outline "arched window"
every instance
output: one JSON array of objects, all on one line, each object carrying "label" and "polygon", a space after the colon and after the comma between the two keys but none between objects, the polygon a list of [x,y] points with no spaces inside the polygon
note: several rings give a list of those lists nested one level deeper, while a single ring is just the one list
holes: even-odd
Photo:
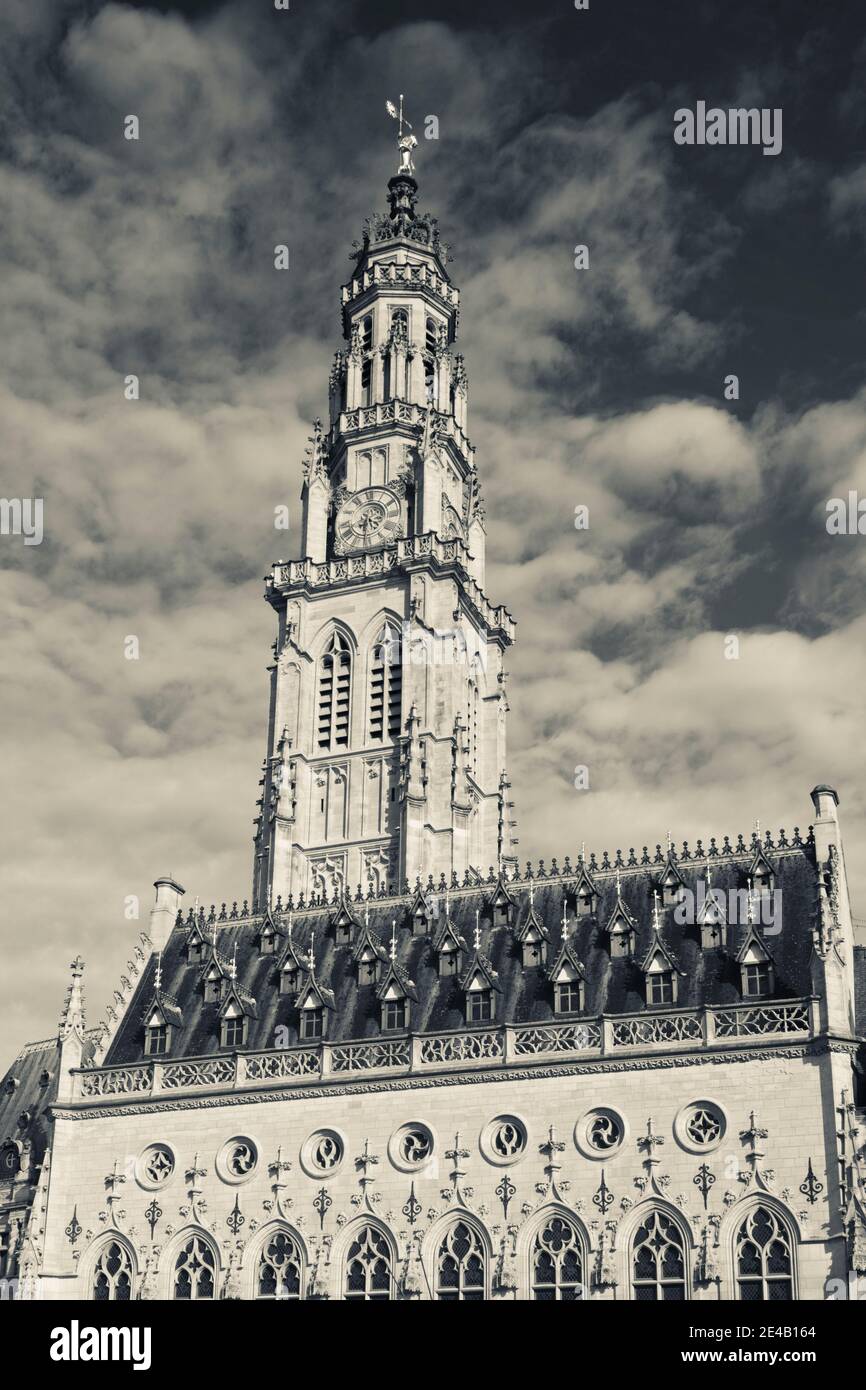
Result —
[{"label": "arched window", "polygon": [[92,1289],[92,1293],[94,1301],[130,1301],[132,1296],[132,1265],[130,1256],[125,1246],[118,1242],[113,1241],[103,1249],[95,1266]]},{"label": "arched window", "polygon": [[187,1241],[175,1260],[173,1294],[174,1300],[189,1301],[212,1300],[215,1296],[215,1264],[213,1252],[208,1243],[196,1235]]},{"label": "arched window", "polygon": [[428,353],[435,353],[438,339],[438,330],[435,319],[428,317],[426,321],[425,330],[425,347]]},{"label": "arched window", "polygon": [[771,1209],[759,1206],[747,1215],[738,1229],[736,1243],[737,1297],[743,1301],[793,1301],[793,1262],[790,1236],[782,1222]]},{"label": "arched window", "polygon": [[377,637],[373,650],[371,663],[369,721],[370,739],[376,741],[399,737],[402,725],[402,675],[401,644],[399,635],[394,627],[386,623]]},{"label": "arched window", "polygon": [[262,1299],[301,1299],[303,1261],[297,1243],[287,1232],[279,1231],[272,1235],[266,1246],[262,1250],[259,1257],[257,1276],[257,1298]]},{"label": "arched window", "polygon": [[467,740],[469,751],[469,765],[472,772],[477,776],[478,768],[478,727],[479,705],[478,677],[476,672],[468,681],[467,700]]},{"label": "arched window", "polygon": [[349,715],[351,656],[348,641],[341,633],[335,632],[328,643],[320,663],[318,702],[318,748],[324,750],[347,746],[349,738]]},{"label": "arched window", "polygon": [[683,1301],[686,1296],[686,1265],[683,1235],[675,1221],[661,1211],[653,1210],[647,1215],[634,1236],[632,1250],[633,1296],[636,1301]]},{"label": "arched window", "polygon": [[572,1224],[563,1216],[555,1215],[544,1225],[535,1238],[532,1255],[532,1298],[537,1301],[577,1301],[583,1296],[583,1250],[579,1235]]},{"label": "arched window", "polygon": [[371,385],[372,381],[372,360],[369,354],[372,347],[372,317],[368,315],[363,319],[361,327],[361,346],[364,356],[361,367],[361,406],[369,406],[372,401]]},{"label": "arched window", "polygon": [[468,1223],[460,1221],[448,1229],[439,1247],[437,1258],[436,1277],[436,1298],[440,1301],[483,1301],[485,1294],[485,1253],[478,1233]]},{"label": "arched window", "polygon": [[345,1272],[345,1299],[357,1301],[385,1301],[391,1298],[392,1268],[390,1247],[383,1234],[374,1227],[366,1226],[359,1231],[348,1250]]}]

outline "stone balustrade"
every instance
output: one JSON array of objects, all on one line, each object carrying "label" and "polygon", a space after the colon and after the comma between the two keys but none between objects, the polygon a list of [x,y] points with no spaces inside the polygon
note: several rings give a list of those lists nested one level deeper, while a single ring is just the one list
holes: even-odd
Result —
[{"label": "stone balustrade", "polygon": [[372,551],[319,563],[308,558],[274,565],[269,580],[271,587],[284,593],[296,588],[322,588],[381,578],[396,568],[410,566],[416,562],[430,559],[440,566],[457,565],[461,568],[462,588],[468,600],[488,630],[501,630],[513,642],[516,626],[507,608],[491,604],[468,571],[469,555],[464,542],[458,539],[443,540],[432,531],[423,534],[400,539],[395,544]]},{"label": "stone balustrade", "polygon": [[75,1072],[74,1101],[114,1101],[118,1098],[149,1099],[158,1095],[179,1095],[199,1090],[228,1091],[290,1081],[323,1083],[352,1074],[408,1075],[454,1068],[487,1068],[516,1063],[548,1062],[572,1058],[589,1060],[663,1050],[704,1049],[786,1039],[806,1040],[818,1034],[817,1000],[806,998],[694,1009],[653,1010],[635,1014],[463,1029],[440,1033],[329,1043],[198,1058],[146,1060],[133,1065],[86,1069]]}]

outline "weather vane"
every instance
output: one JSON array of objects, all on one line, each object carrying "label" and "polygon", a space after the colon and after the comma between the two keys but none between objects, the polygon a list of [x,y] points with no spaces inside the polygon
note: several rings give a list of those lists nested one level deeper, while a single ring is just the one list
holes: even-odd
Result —
[{"label": "weather vane", "polygon": [[412,132],[412,126],[404,116],[403,111],[403,93],[399,96],[399,109],[390,101],[386,101],[386,111],[394,119],[398,120],[398,147],[401,156],[397,174],[405,174],[414,175],[415,167],[412,158],[412,151],[418,144],[417,138],[411,133],[404,134],[404,126],[407,132]]}]

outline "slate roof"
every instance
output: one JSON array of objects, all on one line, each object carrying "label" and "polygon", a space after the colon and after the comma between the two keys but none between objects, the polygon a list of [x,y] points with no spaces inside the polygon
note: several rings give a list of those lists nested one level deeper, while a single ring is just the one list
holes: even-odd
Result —
[{"label": "slate roof", "polygon": [[861,1035],[866,1035],[866,946],[854,946],[855,1004],[857,1032]]},{"label": "slate roof", "polygon": [[[353,950],[367,906],[370,930],[389,941],[392,919],[397,919],[397,963],[417,988],[410,1021],[414,1033],[464,1028],[464,996],[459,985],[472,956],[476,911],[482,905],[481,950],[497,974],[496,1022],[539,1022],[553,1018],[553,991],[546,966],[524,967],[514,932],[529,912],[528,882],[510,880],[507,888],[515,903],[512,925],[491,926],[484,918],[483,904],[495,894],[496,883],[449,891],[449,917],[466,944],[460,976],[439,977],[433,943],[442,928],[445,895],[434,892],[441,915],[428,924],[428,935],[412,935],[408,923],[414,890],[401,899],[352,904],[358,925],[350,945],[336,946],[331,924],[335,905],[294,911],[293,944],[306,955],[314,936],[316,983],[333,991],[335,1006],[327,1021],[329,1041],[380,1037],[380,1011],[375,984],[359,985]],[[586,973],[585,1014],[635,1012],[646,1008],[639,965],[652,941],[652,893],[667,862],[621,869],[621,897],[637,922],[634,959],[611,960],[603,930],[616,902],[616,878],[612,869],[591,871],[599,897],[595,916],[575,919],[574,900],[569,905],[569,942]],[[816,893],[814,852],[809,842],[768,854],[782,895],[782,930],[768,939],[775,963],[775,998],[802,997],[811,994],[810,961]],[[249,1020],[247,1048],[273,1048],[276,1027],[287,1026],[292,1043],[298,1039],[298,1015],[294,998],[279,993],[277,956],[259,954],[260,916],[214,921],[209,925],[222,958],[237,960],[237,982],[257,1003],[258,1018]],[[681,969],[678,1008],[740,1002],[740,974],[735,958],[748,932],[747,925],[727,927],[725,950],[701,950],[700,929],[677,924],[672,905],[660,908],[661,939]],[[219,1052],[218,1003],[204,1004],[200,984],[202,964],[187,962],[184,948],[192,919],[177,923],[162,954],[162,988],[177,1001],[183,1021],[171,1046],[171,1056],[197,1056]],[[105,1058],[104,1065],[138,1060],[142,1055],[141,1008],[153,996],[155,961],[151,958],[138,982],[136,992]],[[561,948],[563,892],[572,890],[577,874],[534,879],[534,906],[549,932],[548,965]],[[712,860],[714,890],[745,889],[751,851]],[[704,860],[678,861],[679,872],[692,890],[705,873]]]},{"label": "slate roof", "polygon": [[[60,1066],[60,1042],[58,1037],[26,1044],[11,1064],[0,1082],[0,1147],[10,1139],[22,1143],[30,1141],[33,1167],[40,1165],[49,1141],[50,1129],[47,1111],[55,1100]],[[84,1058],[91,1056],[96,1035],[94,1031],[85,1035]],[[47,1072],[47,1080],[44,1085],[42,1078]]]}]

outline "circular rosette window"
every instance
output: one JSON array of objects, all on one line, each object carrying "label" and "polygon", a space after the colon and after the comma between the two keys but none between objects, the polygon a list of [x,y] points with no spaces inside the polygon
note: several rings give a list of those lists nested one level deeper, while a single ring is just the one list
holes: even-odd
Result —
[{"label": "circular rosette window", "polygon": [[607,1107],[595,1107],[580,1119],[575,1127],[574,1136],[576,1147],[586,1157],[596,1160],[603,1160],[615,1156],[623,1146],[628,1132],[627,1124],[623,1116],[616,1111]]},{"label": "circular rosette window", "polygon": [[727,1128],[727,1118],[723,1109],[718,1103],[706,1100],[698,1100],[682,1108],[677,1115],[674,1122],[674,1132],[677,1142],[688,1151],[694,1153],[707,1153],[717,1148],[723,1139]]},{"label": "circular rosette window", "polygon": [[136,1161],[135,1176],[139,1185],[149,1190],[154,1190],[163,1186],[168,1182],[175,1170],[176,1163],[173,1151],[167,1143],[153,1143],[144,1150]]},{"label": "circular rosette window", "polygon": [[258,1148],[253,1140],[245,1136],[236,1136],[221,1147],[216,1162],[217,1172],[224,1181],[235,1184],[245,1182],[254,1175],[258,1162]]},{"label": "circular rosette window", "polygon": [[394,1166],[404,1172],[414,1172],[426,1166],[431,1160],[434,1154],[435,1142],[433,1134],[427,1125],[418,1122],[404,1124],[391,1136],[388,1146],[389,1158]]},{"label": "circular rosette window", "polygon": [[342,1163],[345,1155],[345,1144],[343,1138],[337,1131],[330,1129],[316,1130],[305,1142],[301,1149],[300,1160],[303,1169],[310,1177],[321,1178],[335,1173]]},{"label": "circular rosette window", "polygon": [[500,1115],[488,1123],[482,1131],[480,1138],[481,1151],[488,1161],[499,1166],[505,1166],[518,1162],[527,1151],[528,1138],[526,1125],[519,1117],[512,1115]]}]

